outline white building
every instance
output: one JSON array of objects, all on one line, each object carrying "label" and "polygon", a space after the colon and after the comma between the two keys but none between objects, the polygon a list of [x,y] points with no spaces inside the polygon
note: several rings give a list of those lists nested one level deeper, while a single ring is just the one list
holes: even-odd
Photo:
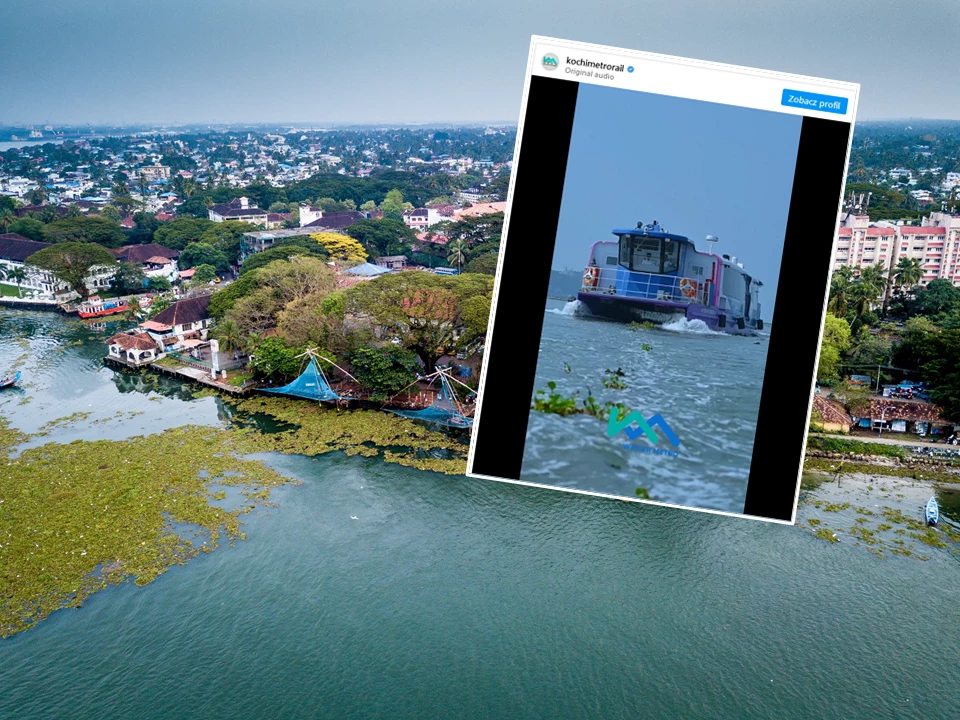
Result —
[{"label": "white building", "polygon": [[38,242],[23,237],[15,233],[0,234],[0,271],[4,277],[0,278],[0,282],[10,286],[17,287],[17,283],[8,276],[10,272],[17,269],[22,269],[26,276],[19,287],[26,294],[37,294],[47,297],[52,297],[58,284],[50,272],[25,264],[27,258],[40,250],[51,246],[51,243]]}]

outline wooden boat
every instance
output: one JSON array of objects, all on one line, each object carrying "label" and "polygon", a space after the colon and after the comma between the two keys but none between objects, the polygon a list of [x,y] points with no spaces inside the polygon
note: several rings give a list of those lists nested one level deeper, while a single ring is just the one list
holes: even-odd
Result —
[{"label": "wooden boat", "polygon": [[0,389],[12,386],[16,384],[21,378],[21,374],[18,370],[16,373],[10,376],[0,379]]},{"label": "wooden boat", "polygon": [[925,507],[925,511],[926,521],[929,526],[936,526],[939,520],[939,508],[935,497],[931,497]]},{"label": "wooden boat", "polygon": [[78,307],[78,314],[80,318],[87,319],[105,316],[123,312],[129,309],[126,300],[106,301],[97,296],[93,296]]}]

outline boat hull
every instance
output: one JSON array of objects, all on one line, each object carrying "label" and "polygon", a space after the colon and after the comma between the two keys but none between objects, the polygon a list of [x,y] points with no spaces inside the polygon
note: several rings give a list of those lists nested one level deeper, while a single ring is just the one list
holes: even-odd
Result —
[{"label": "boat hull", "polygon": [[659,325],[667,324],[682,319],[689,321],[699,320],[712,330],[731,334],[754,335],[762,327],[757,327],[756,321],[734,318],[717,309],[698,304],[628,297],[617,295],[586,292],[580,292],[577,296],[585,315],[623,323],[638,322],[649,322]]},{"label": "boat hull", "polygon": [[21,377],[21,373],[19,371],[14,375],[0,380],[0,389],[10,387],[14,385],[19,381]]},{"label": "boat hull", "polygon": [[925,513],[927,524],[930,526],[936,526],[939,520],[939,508],[934,498],[932,498],[928,502],[925,508]]},{"label": "boat hull", "polygon": [[78,311],[79,318],[87,319],[106,316],[124,312],[129,309],[128,306],[117,306],[119,307],[107,308],[97,311]]}]

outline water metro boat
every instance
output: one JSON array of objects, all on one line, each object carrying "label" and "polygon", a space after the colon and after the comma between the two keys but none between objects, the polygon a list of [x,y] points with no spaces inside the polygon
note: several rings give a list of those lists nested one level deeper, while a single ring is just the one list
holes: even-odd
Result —
[{"label": "water metro boat", "polygon": [[700,320],[713,330],[736,334],[751,334],[763,329],[759,292],[762,282],[750,275],[736,257],[715,254],[712,249],[718,238],[707,235],[708,252],[698,251],[694,243],[684,236],[668,232],[655,222],[647,225],[638,222],[636,229],[613,229],[616,241],[598,241],[591,246],[588,262],[577,298],[580,304],[578,310],[581,314],[622,322],[651,322],[665,325],[679,319]]}]

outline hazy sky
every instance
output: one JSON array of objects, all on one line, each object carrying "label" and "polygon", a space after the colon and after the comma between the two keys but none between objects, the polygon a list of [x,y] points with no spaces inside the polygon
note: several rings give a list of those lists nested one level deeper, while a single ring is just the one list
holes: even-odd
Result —
[{"label": "hazy sky", "polygon": [[960,118],[956,68],[946,60],[960,24],[960,3],[955,0],[803,0],[615,0],[598,4],[577,0],[452,0],[336,2],[317,0],[165,0],[3,0],[0,4],[0,62],[5,74],[0,123],[243,122],[366,122],[517,121],[530,36],[538,34],[862,83],[859,118]]},{"label": "hazy sky", "polygon": [[761,293],[764,320],[771,322],[792,188],[802,117],[581,83],[579,90],[552,268],[584,268],[590,245],[597,240],[615,240],[611,230],[636,227],[637,222],[659,221],[667,230],[690,238],[700,250],[707,250],[704,240],[709,233],[720,238],[715,252],[737,256],[747,271],[764,283]]}]

